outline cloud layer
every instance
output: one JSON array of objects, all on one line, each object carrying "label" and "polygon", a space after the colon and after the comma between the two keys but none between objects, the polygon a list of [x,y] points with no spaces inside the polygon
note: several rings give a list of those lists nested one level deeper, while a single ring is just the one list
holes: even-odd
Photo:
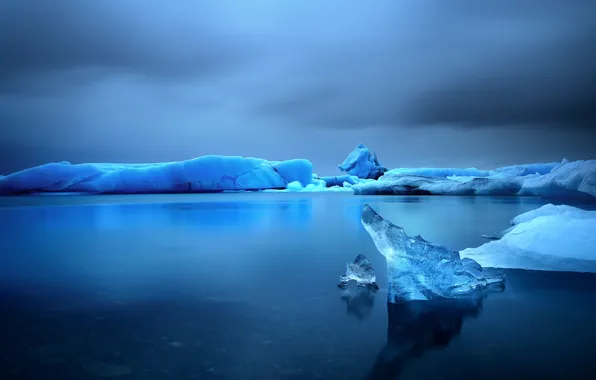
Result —
[{"label": "cloud layer", "polygon": [[[346,147],[357,144],[356,138],[374,146],[407,134],[412,139],[439,134],[435,131],[485,130],[488,137],[495,128],[506,128],[511,136],[546,131],[561,143],[558,148],[546,141],[527,154],[526,160],[575,155],[574,146],[581,146],[581,154],[596,154],[582,145],[586,138],[596,137],[596,2],[589,0],[562,1],[548,0],[505,0],[488,2],[427,0],[423,2],[380,0],[373,4],[354,0],[290,0],[279,2],[265,0],[177,1],[170,2],[98,0],[22,0],[0,3],[0,138],[5,150],[28,156],[26,163],[53,160],[62,152],[69,160],[144,160],[179,159],[206,153],[262,155],[284,158],[291,151],[305,156],[313,140],[343,130]],[[502,140],[489,162],[502,162],[496,157],[513,156]],[[288,139],[303,141],[303,149],[291,149]],[[453,131],[453,145],[462,136]],[[318,153],[329,166],[331,158]]]}]

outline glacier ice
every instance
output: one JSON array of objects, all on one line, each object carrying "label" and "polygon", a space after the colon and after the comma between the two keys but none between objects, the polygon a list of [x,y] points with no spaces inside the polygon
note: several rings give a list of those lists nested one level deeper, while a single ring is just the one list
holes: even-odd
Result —
[{"label": "glacier ice", "polygon": [[376,276],[369,260],[363,255],[359,254],[353,262],[346,264],[346,271],[340,278],[339,287],[346,287],[351,280],[355,281],[358,286],[367,287],[373,289],[378,289],[376,282]]},{"label": "glacier ice", "polygon": [[431,168],[427,167],[415,168],[398,168],[389,170],[386,175],[396,176],[409,175],[421,176],[435,178],[462,177],[488,177],[497,175],[506,176],[515,176],[542,175],[550,173],[553,169],[560,165],[557,161],[550,163],[543,163],[525,164],[502,167],[491,170],[486,170],[474,168]]},{"label": "glacier ice", "polygon": [[517,181],[513,180],[482,178],[475,178],[461,182],[456,180],[444,178],[435,178],[412,175],[399,175],[397,176],[386,174],[377,181],[365,182],[351,186],[355,194],[360,195],[495,195],[508,196],[517,194],[521,188],[521,184]]},{"label": "glacier ice", "polygon": [[298,181],[303,187],[312,183],[312,164],[307,160],[299,159],[278,162],[255,158],[248,158],[236,156],[212,156],[199,157],[185,161],[149,164],[72,164],[65,162],[47,164],[20,171],[0,178],[0,194],[13,194],[39,192],[129,193],[171,193],[204,192],[234,190],[254,190],[284,188],[290,183]]},{"label": "glacier ice", "polygon": [[344,186],[334,186],[328,187],[325,181],[321,179],[312,179],[312,183],[305,186],[304,187],[300,181],[291,182],[287,184],[285,189],[266,189],[262,192],[326,192],[346,192],[353,193],[349,183],[344,183]]},{"label": "glacier ice", "polygon": [[476,248],[468,248],[460,252],[460,256],[474,259],[483,266],[540,270],[563,271],[596,272],[596,211],[587,211],[572,206],[547,204],[537,209],[519,215],[513,219],[511,227],[493,237],[499,240],[494,240]]},{"label": "glacier ice", "polygon": [[381,165],[378,161],[376,154],[363,144],[359,144],[348,156],[340,166],[339,164],[339,169],[350,175],[365,179],[376,179],[383,175],[387,170],[387,168]]},{"label": "glacier ice", "polygon": [[551,197],[561,197],[582,196],[589,197],[596,196],[596,160],[569,162],[564,160],[560,163],[544,163],[510,166],[490,170],[446,168],[405,168],[393,169],[387,172],[376,181],[361,182],[351,186],[355,194],[364,195],[378,194],[383,195],[499,195],[503,196],[516,195],[525,195]]},{"label": "glacier ice", "polygon": [[451,176],[484,177],[488,176],[491,173],[487,170],[481,170],[474,168],[434,168],[422,167],[420,168],[398,168],[387,171],[385,175],[394,177],[405,176],[417,176],[435,178],[446,178]]},{"label": "glacier ice", "polygon": [[335,176],[327,176],[319,177],[319,179],[325,181],[327,187],[340,186],[344,186],[344,183],[349,183],[347,184],[353,185],[360,182],[360,179],[357,177],[352,175],[346,174],[347,175]]},{"label": "glacier ice", "polygon": [[281,162],[235,156],[204,156],[185,161],[147,164],[116,164],[94,163],[73,165],[68,162],[50,163],[0,177],[0,194],[17,194],[43,192],[98,193],[180,193],[255,190],[297,192],[351,192],[358,195],[491,195],[502,196],[523,195],[553,197],[585,196],[591,198],[596,196],[596,160],[529,164],[509,166],[488,170],[472,168],[399,168],[390,170],[379,164],[376,154],[360,143],[349,155],[339,168],[348,174],[337,176],[318,176],[312,173],[312,163],[303,159],[290,160]]},{"label": "glacier ice", "polygon": [[557,162],[552,162],[550,163],[542,163],[526,164],[507,166],[498,168],[491,171],[489,175],[503,174],[509,176],[517,176],[540,175],[544,175],[549,173],[556,167],[561,164]]},{"label": "glacier ice", "polygon": [[432,244],[419,236],[411,237],[407,235],[403,229],[384,219],[369,206],[365,204],[361,218],[362,224],[373,240],[378,251],[386,257],[388,272],[388,294],[390,302],[395,302],[457,297],[477,290],[484,289],[491,284],[504,284],[504,275],[498,271],[490,270],[484,270],[478,263],[471,259],[461,260],[458,252],[452,251],[445,247]]},{"label": "glacier ice", "polygon": [[524,180],[520,195],[536,195],[550,197],[578,195],[587,195],[596,196],[596,160],[580,161],[569,162],[565,159],[561,164],[557,166],[549,173]]}]

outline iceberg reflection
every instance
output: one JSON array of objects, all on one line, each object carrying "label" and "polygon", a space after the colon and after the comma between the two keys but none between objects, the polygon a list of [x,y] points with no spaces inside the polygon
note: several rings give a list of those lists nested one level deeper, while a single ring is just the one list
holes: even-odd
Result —
[{"label": "iceberg reflection", "polygon": [[388,317],[387,342],[379,353],[373,366],[366,378],[368,380],[389,380],[397,379],[402,372],[408,360],[419,357],[427,350],[446,347],[460,333],[465,319],[479,316],[482,309],[483,302],[487,294],[486,292],[477,292],[460,298],[449,298],[420,301],[412,301],[400,303],[387,303]]}]

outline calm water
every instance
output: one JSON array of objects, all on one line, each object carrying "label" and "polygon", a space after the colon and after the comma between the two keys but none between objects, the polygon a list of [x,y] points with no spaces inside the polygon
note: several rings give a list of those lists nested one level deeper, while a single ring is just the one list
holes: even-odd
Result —
[{"label": "calm water", "polygon": [[[122,379],[478,379],[596,379],[596,275],[509,270],[507,290],[460,301],[387,305],[385,262],[358,221],[365,202],[408,232],[458,250],[485,242],[479,235],[503,230],[514,215],[539,207],[544,201],[534,198],[446,197],[359,197],[342,194],[238,194],[96,197],[51,196],[0,198],[0,379],[94,379],[100,376]],[[351,288],[343,294],[336,285],[346,263],[361,252],[373,262],[381,289],[375,293]]]}]

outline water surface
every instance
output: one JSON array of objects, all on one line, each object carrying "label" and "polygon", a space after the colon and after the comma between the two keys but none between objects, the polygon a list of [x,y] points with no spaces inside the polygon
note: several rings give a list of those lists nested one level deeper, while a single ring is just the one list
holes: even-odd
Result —
[{"label": "water surface", "polygon": [[[457,302],[414,303],[400,306],[386,305],[386,263],[359,222],[362,206],[366,203],[410,233],[457,250],[485,243],[480,235],[504,229],[515,215],[538,207],[545,202],[538,198],[496,197],[359,197],[343,194],[247,194],[115,196],[49,196],[0,198],[0,341],[0,377],[20,379],[93,379],[103,375],[123,379],[463,379],[481,378],[568,379],[596,378],[596,362],[592,359],[596,344],[596,275],[508,270],[507,290]],[[351,288],[343,294],[336,285],[346,263],[361,253],[367,255],[376,270],[381,290],[375,293]]]}]

